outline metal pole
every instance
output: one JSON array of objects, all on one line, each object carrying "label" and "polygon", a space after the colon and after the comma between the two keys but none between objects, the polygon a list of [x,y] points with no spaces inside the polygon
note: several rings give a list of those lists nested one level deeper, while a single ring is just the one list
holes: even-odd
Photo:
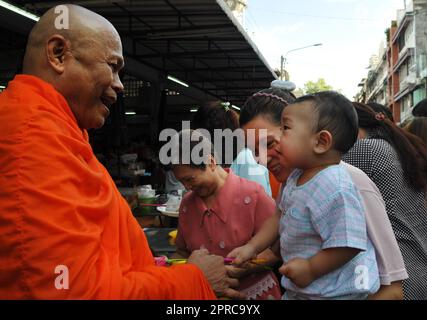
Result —
[{"label": "metal pole", "polygon": [[[284,58],[283,59],[283,54],[281,57],[281,80],[283,80],[283,72],[286,72],[286,67],[287,55],[291,52],[292,52],[304,49],[311,47],[320,46],[322,46],[322,43],[318,43],[316,44],[315,44],[298,48],[287,51]],[[286,79],[287,80],[289,80],[287,76]]]},{"label": "metal pole", "polygon": [[283,80],[283,72],[284,62],[284,58],[282,54],[281,57],[281,63],[280,76],[280,80]]}]

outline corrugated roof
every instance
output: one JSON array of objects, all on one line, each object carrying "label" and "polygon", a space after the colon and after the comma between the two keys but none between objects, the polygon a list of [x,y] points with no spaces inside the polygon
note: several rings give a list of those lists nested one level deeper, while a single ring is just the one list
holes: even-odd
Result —
[{"label": "corrugated roof", "polygon": [[[147,0],[133,1],[129,0],[103,1],[94,0],[92,1],[70,1],[71,3],[80,4],[102,15],[112,22],[123,38],[125,55],[160,72],[171,75],[212,96],[231,102],[236,105],[242,105],[248,96],[260,89],[267,88],[276,76],[249,37],[235,18],[223,0]],[[40,15],[49,8],[62,2],[58,1],[24,1],[9,1],[17,5],[23,7]]]}]

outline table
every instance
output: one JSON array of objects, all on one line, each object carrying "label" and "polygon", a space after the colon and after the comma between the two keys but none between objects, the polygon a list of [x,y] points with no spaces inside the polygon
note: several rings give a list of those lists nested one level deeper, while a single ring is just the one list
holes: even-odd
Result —
[{"label": "table", "polygon": [[176,246],[170,243],[169,235],[168,234],[176,228],[143,228],[145,234],[150,247],[156,257],[157,256],[165,255],[169,257],[172,253],[176,252]]},{"label": "table", "polygon": [[168,208],[164,207],[158,207],[157,209],[162,215],[173,218],[178,218],[179,216],[179,212],[177,211],[171,211],[165,210]]},{"label": "table", "polygon": [[145,207],[144,210],[140,210],[143,209],[138,205],[132,209],[132,214],[133,212],[134,217],[139,217],[137,218],[144,217],[158,217],[160,224],[161,227],[165,226],[164,225],[164,221],[163,221],[161,213],[158,211],[156,207]]}]

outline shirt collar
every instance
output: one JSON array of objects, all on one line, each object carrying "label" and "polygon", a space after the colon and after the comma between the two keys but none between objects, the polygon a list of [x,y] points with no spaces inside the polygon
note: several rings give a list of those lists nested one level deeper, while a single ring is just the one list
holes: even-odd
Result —
[{"label": "shirt collar", "polygon": [[205,217],[208,215],[213,214],[215,215],[225,224],[227,221],[229,209],[234,200],[233,193],[235,190],[239,178],[233,173],[231,169],[227,168],[224,169],[228,174],[224,184],[219,191],[217,196],[211,208],[208,208],[202,199],[198,196],[196,196],[196,206],[201,214],[200,221],[200,226],[203,226]]}]

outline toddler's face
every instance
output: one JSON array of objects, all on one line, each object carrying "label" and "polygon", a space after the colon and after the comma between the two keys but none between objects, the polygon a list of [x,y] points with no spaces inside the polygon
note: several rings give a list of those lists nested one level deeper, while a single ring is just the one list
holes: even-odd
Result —
[{"label": "toddler's face", "polygon": [[301,103],[291,104],[286,107],[282,113],[281,128],[280,150],[283,157],[282,156],[283,165],[287,167],[304,169],[310,162],[314,156],[313,149],[315,134],[313,131],[314,117],[315,117],[314,110],[311,102],[303,102]]}]

